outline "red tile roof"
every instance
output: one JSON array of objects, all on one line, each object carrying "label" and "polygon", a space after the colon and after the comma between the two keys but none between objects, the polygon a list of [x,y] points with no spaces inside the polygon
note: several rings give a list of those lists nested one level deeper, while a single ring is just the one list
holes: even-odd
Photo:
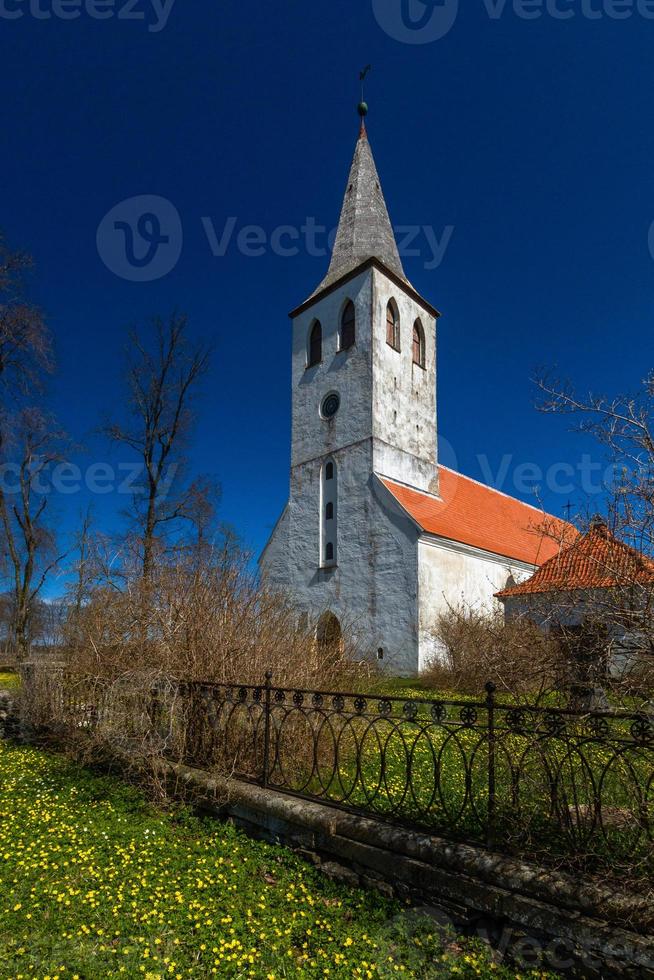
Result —
[{"label": "red tile roof", "polygon": [[425,532],[457,542],[473,546],[501,556],[534,565],[540,565],[559,552],[562,540],[568,543],[576,533],[570,525],[533,507],[444,467],[439,468],[439,498],[384,478],[382,482],[402,507]]},{"label": "red tile roof", "polygon": [[608,588],[636,582],[654,583],[654,561],[617,539],[603,522],[596,521],[589,532],[581,537],[572,545],[548,561],[529,579],[523,583],[507,589],[497,594],[500,599],[548,592],[598,588]]}]

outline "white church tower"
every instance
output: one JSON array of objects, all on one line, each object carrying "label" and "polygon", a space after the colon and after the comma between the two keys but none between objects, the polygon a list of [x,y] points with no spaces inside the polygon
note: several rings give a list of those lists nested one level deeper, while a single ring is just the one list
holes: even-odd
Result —
[{"label": "white church tower", "polygon": [[[428,516],[442,505],[437,457],[436,396],[436,309],[416,292],[404,273],[363,119],[368,108],[362,103],[360,129],[328,273],[310,297],[293,312],[291,477],[289,501],[259,561],[267,582],[288,594],[301,617],[320,621],[319,630],[332,636],[343,626],[357,637],[363,653],[384,661],[384,666],[396,673],[415,674],[434,649],[428,637],[431,612],[419,594],[431,557],[422,558],[421,545],[427,538],[421,512]],[[404,491],[413,495],[410,504],[401,498]],[[503,567],[498,588],[507,582]]]}]

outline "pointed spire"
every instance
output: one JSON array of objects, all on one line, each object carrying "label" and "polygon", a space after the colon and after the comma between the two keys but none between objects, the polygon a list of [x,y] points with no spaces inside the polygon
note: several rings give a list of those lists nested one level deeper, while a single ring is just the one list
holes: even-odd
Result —
[{"label": "pointed spire", "polygon": [[350,172],[329,269],[326,276],[314,292],[314,296],[369,259],[375,257],[392,272],[406,281],[393,230],[366,131],[365,120],[368,110],[367,103],[361,102],[358,109],[361,120],[360,131]]},{"label": "pointed spire", "polygon": [[368,113],[368,107],[367,102],[363,101],[359,103],[358,110],[359,115],[361,120],[360,125],[359,137],[367,137],[365,122],[365,118]]}]

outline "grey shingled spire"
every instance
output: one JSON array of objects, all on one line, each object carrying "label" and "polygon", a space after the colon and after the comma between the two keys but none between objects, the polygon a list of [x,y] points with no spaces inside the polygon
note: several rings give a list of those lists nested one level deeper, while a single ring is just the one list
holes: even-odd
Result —
[{"label": "grey shingled spire", "polygon": [[314,296],[374,256],[386,267],[406,282],[405,276],[374,160],[363,122],[362,123],[340,217],[337,234],[329,268],[326,276],[312,295]]}]

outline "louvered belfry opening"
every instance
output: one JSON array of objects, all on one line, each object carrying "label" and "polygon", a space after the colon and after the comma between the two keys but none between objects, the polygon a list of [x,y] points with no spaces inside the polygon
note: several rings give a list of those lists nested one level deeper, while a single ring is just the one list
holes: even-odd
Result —
[{"label": "louvered belfry opening", "polygon": [[340,342],[340,350],[347,350],[354,346],[356,337],[355,322],[356,324],[355,308],[352,301],[348,301],[342,315],[341,321]]},{"label": "louvered belfry opening", "polygon": [[311,367],[319,364],[322,360],[322,328],[320,322],[316,321],[311,330],[309,347],[308,366]]}]

